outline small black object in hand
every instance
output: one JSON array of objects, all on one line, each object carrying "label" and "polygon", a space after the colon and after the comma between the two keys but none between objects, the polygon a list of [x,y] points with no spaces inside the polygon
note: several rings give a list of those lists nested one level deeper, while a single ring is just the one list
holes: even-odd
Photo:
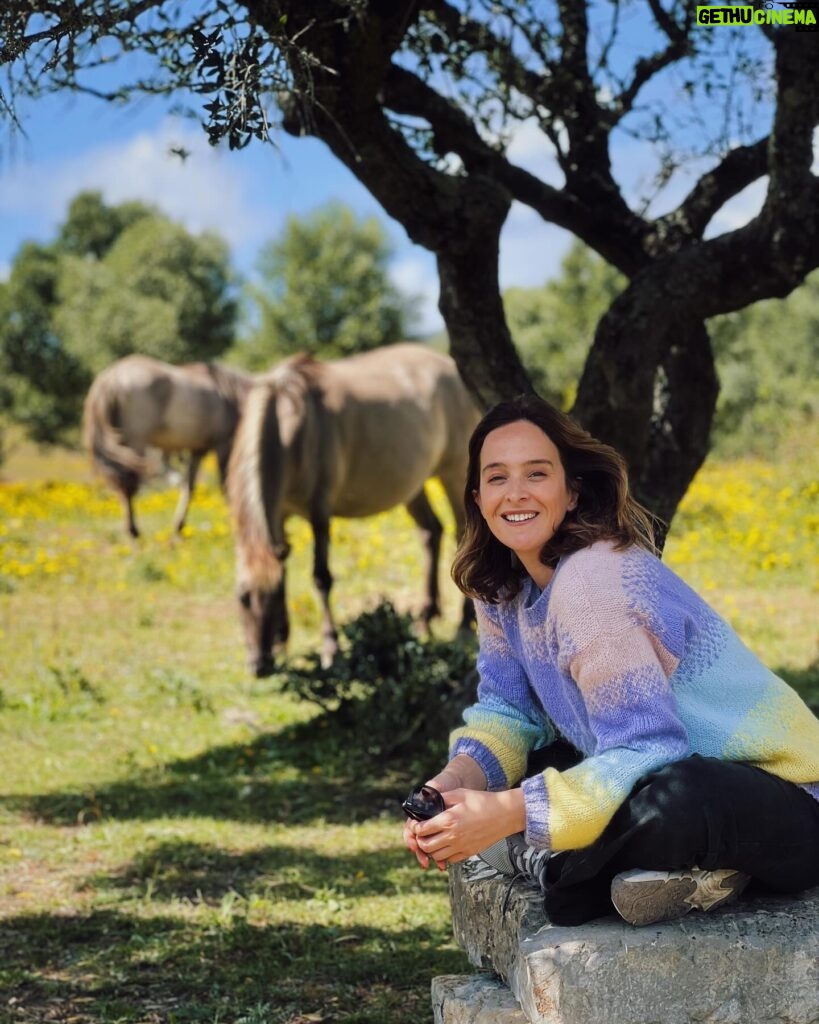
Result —
[{"label": "small black object in hand", "polygon": [[440,792],[430,785],[422,785],[413,789],[403,802],[402,807],[407,817],[420,821],[430,819],[445,810],[444,800]]}]

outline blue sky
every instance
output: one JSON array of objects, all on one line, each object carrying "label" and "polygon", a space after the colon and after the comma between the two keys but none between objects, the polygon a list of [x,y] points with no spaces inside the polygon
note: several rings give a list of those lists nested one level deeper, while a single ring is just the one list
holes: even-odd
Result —
[{"label": "blue sky", "polygon": [[[278,234],[289,214],[301,215],[332,199],[345,202],[362,215],[377,214],[387,229],[395,250],[390,274],[404,292],[416,297],[417,329],[425,332],[439,329],[435,264],[430,254],[409,242],[402,227],[389,219],[370,195],[320,141],[280,137],[279,148],[254,142],[242,152],[210,147],[198,123],[169,115],[167,101],[152,98],[121,109],[90,97],[52,96],[20,107],[25,136],[3,134],[0,155],[0,279],[6,276],[17,248],[26,240],[50,242],[71,198],[83,189],[99,189],[110,204],[135,198],[152,203],[193,231],[214,230],[227,239],[236,269],[250,278],[261,245]],[[515,203],[501,238],[501,286],[534,287],[557,274],[570,237]],[[557,185],[561,180],[547,142],[533,125],[523,125],[513,140],[510,153],[515,162]],[[647,152],[635,142],[623,142],[613,152],[615,169],[628,191],[635,192],[652,170]],[[714,226],[715,233],[744,222],[758,207],[764,188],[758,183],[727,207]],[[169,149],[181,145],[192,154],[183,164]]]}]

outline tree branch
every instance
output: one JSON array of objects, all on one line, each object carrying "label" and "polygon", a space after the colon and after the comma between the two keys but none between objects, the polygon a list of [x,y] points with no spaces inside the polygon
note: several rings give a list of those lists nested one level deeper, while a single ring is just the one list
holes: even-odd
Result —
[{"label": "tree branch", "polygon": [[644,262],[642,240],[645,224],[634,216],[623,218],[620,205],[602,204],[592,211],[570,193],[554,188],[524,169],[512,164],[504,154],[487,143],[476,130],[474,124],[461,110],[407,70],[393,65],[385,83],[384,102],[395,112],[423,118],[431,124],[439,156],[453,151],[461,158],[468,173],[488,174],[510,192],[514,198],[533,209],[545,220],[574,233],[624,273],[631,274]]},{"label": "tree branch", "polygon": [[656,221],[658,235],[668,240],[675,233],[680,241],[701,238],[709,222],[722,206],[746,187],[767,173],[767,160],[769,141],[767,136],[751,146],[743,146],[731,151],[718,166],[703,175],[678,207]]},{"label": "tree branch", "polygon": [[96,38],[105,37],[117,25],[126,21],[133,23],[145,12],[164,5],[165,0],[128,0],[120,5],[100,4],[93,0],[84,3],[80,0],[72,4],[52,4],[46,12],[40,7],[35,11],[33,4],[31,14],[37,13],[41,18],[57,17],[56,23],[30,35],[24,34],[28,17],[22,18],[13,9],[0,15],[0,35],[6,42],[0,46],[0,66],[11,62],[28,52],[39,43],[53,42],[56,46],[66,37],[75,39],[84,32],[92,32]]}]

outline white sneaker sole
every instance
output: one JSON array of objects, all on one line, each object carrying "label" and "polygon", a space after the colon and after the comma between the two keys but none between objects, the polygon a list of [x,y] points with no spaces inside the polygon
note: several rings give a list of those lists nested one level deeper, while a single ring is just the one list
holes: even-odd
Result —
[{"label": "white sneaker sole", "polygon": [[640,926],[679,919],[694,909],[708,911],[733,902],[749,882],[749,876],[733,870],[702,871],[695,869],[691,871],[670,872],[634,870],[617,875],[612,881],[611,898],[616,910],[624,920],[633,925]]}]

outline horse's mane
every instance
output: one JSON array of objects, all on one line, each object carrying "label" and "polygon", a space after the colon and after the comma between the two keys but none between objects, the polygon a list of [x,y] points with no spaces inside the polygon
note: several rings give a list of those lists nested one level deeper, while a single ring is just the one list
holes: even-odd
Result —
[{"label": "horse's mane", "polygon": [[[283,446],[291,441],[305,415],[307,399],[319,364],[309,356],[299,354],[286,360],[267,373],[257,377],[246,397],[244,411],[234,443],[228,476],[229,499],[236,527],[240,571],[255,581],[273,585],[281,573],[280,561],[286,549],[281,509],[287,473]],[[282,397],[287,405],[279,409],[279,401]]]},{"label": "horse's mane", "polygon": [[206,363],[207,371],[216,389],[226,402],[239,411],[253,383],[254,379],[252,374],[240,368],[228,366],[220,363]]}]

